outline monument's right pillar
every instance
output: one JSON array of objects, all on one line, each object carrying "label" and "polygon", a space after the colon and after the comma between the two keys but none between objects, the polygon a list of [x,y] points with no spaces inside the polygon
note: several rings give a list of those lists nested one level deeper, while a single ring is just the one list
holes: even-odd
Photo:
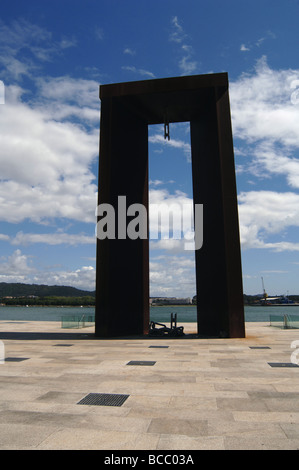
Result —
[{"label": "monument's right pillar", "polygon": [[197,300],[198,335],[237,338],[245,337],[242,274],[236,184],[233,145],[228,87],[214,87],[207,90],[206,105],[193,116],[190,122],[191,132],[193,195],[194,204],[203,204],[203,244],[201,248],[195,251]]}]

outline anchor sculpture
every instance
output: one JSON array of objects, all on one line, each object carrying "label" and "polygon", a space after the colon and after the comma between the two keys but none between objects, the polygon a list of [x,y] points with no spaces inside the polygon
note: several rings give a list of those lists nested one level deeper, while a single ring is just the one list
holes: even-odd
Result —
[{"label": "anchor sculpture", "polygon": [[[183,336],[184,334],[184,328],[183,326],[179,327],[177,327],[177,314],[175,313],[176,314],[171,313],[171,324],[170,328],[168,327],[164,324],[156,322],[150,322],[150,326],[149,335],[154,336],[165,336],[167,335],[173,337],[179,336]],[[156,324],[157,325],[161,326],[161,328],[156,328]]]}]

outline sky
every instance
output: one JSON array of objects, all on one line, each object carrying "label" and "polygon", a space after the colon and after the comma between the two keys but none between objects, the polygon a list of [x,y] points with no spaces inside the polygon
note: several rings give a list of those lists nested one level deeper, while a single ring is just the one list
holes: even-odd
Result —
[{"label": "sky", "polygon": [[[191,75],[228,72],[237,186],[244,293],[250,295],[262,293],[262,277],[268,295],[299,294],[299,75],[298,32],[299,0],[206,1],[192,0],[0,0],[0,281],[55,285],[67,285],[91,291],[95,289],[97,179],[98,175],[100,113],[99,86],[104,84]],[[170,124],[170,141],[163,139],[163,126],[149,126],[149,195],[151,203],[186,203],[192,201],[190,134],[188,123]],[[150,242],[150,296],[195,296],[194,252],[184,250],[182,241],[161,238]]]}]

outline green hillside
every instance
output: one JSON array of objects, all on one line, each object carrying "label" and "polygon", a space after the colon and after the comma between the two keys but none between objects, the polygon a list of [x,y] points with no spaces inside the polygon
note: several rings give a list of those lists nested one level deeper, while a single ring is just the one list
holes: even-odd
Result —
[{"label": "green hillside", "polygon": [[[47,304],[78,303],[93,303],[95,298],[95,291],[87,291],[68,286],[54,286],[30,284],[14,283],[0,283],[0,297],[1,301],[7,304],[13,304],[17,303],[21,304],[25,302],[32,304],[43,303]],[[11,299],[7,299],[8,296]]]},{"label": "green hillside", "polygon": [[60,296],[75,297],[89,295],[95,296],[95,291],[87,291],[68,286],[59,286],[55,285],[53,286],[32,284],[12,283],[6,283],[2,282],[4,283],[0,283],[0,297],[7,296],[19,297],[20,296],[28,296],[32,295],[41,297],[48,296]]}]

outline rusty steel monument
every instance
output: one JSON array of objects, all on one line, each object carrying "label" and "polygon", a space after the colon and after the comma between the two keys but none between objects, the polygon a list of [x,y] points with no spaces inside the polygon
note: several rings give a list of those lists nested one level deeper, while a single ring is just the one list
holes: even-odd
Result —
[{"label": "rusty steel monument", "polygon": [[[100,86],[101,112],[98,205],[108,204],[115,209],[117,226],[120,219],[118,203],[119,196],[125,196],[127,205],[141,204],[148,209],[148,125],[164,123],[167,137],[169,123],[190,121],[193,193],[193,204],[203,204],[203,246],[195,252],[198,335],[234,338],[245,337],[242,276],[235,170],[227,73],[220,73],[112,84]],[[97,239],[95,336],[108,338],[130,335],[146,335],[149,330],[149,237],[132,239],[125,236]]]}]

